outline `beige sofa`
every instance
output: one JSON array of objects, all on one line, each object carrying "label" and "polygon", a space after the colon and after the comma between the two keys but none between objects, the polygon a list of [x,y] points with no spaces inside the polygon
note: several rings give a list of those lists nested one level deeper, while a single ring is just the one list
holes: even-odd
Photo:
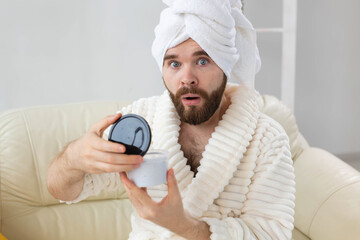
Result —
[{"label": "beige sofa", "polygon": [[[0,179],[1,183],[0,202],[0,232],[10,240],[24,240],[28,239],[45,240],[65,239],[70,240],[126,239],[131,228],[129,218],[132,209],[123,188],[115,192],[103,192],[80,203],[71,205],[61,204],[48,193],[46,185],[46,171],[51,160],[68,142],[79,137],[95,122],[119,109],[124,104],[116,102],[95,102],[52,106],[46,106],[8,111],[0,115]],[[322,240],[341,240],[360,239],[360,176],[359,172],[324,150],[310,147],[299,132],[294,117],[288,109],[274,97],[264,95],[258,102],[263,112],[269,115],[281,123],[290,137],[296,176],[296,191],[295,226],[293,238],[297,240],[307,239]]]}]

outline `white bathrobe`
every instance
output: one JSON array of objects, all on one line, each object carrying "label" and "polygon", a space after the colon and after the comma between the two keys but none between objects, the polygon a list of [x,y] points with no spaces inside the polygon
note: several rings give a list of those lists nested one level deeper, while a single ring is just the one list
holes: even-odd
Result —
[{"label": "white bathrobe", "polygon": [[[146,119],[151,127],[153,137],[150,149],[166,149],[169,153],[169,167],[174,169],[183,201],[184,209],[194,217],[208,223],[211,233],[211,239],[290,239],[293,230],[295,189],[294,172],[289,145],[289,140],[284,130],[279,123],[259,111],[256,101],[257,95],[243,87],[228,84],[225,93],[231,96],[231,104],[211,136],[202,157],[196,178],[190,168],[178,142],[180,123],[179,117],[166,90],[163,95],[139,100],[121,110],[123,114],[132,113],[141,115]],[[141,218],[134,211],[132,218],[132,230],[129,239],[183,239],[166,229]],[[98,175],[86,174],[83,191],[77,199],[71,202],[76,202],[98,193],[103,189],[114,190],[121,184],[118,173],[107,173]],[[164,184],[148,189],[149,195],[155,200],[159,200],[167,195],[167,186]]]}]

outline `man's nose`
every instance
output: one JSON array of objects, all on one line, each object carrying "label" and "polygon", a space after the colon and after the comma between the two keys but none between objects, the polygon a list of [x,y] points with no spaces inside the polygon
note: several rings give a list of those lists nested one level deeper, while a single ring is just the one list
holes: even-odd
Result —
[{"label": "man's nose", "polygon": [[193,87],[198,85],[198,80],[196,74],[195,75],[194,71],[191,66],[186,66],[182,69],[181,84],[181,85],[186,86],[191,86]]}]

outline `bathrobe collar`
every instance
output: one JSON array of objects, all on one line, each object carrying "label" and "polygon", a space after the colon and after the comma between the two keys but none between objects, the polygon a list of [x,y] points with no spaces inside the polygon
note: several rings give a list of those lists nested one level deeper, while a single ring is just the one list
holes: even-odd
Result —
[{"label": "bathrobe collar", "polygon": [[231,104],[223,116],[208,142],[203,153],[196,177],[194,178],[194,173],[190,170],[190,166],[186,165],[187,161],[178,142],[180,127],[180,120],[167,90],[162,94],[160,101],[155,111],[154,121],[152,127],[153,136],[152,143],[152,149],[163,149],[169,151],[169,158],[168,167],[174,169],[175,174],[183,200],[184,208],[194,217],[199,219],[224,189],[232,177],[245,153],[255,131],[259,115],[259,111],[255,101],[256,97],[256,93],[244,87],[233,84],[228,84],[225,93],[231,96]]}]

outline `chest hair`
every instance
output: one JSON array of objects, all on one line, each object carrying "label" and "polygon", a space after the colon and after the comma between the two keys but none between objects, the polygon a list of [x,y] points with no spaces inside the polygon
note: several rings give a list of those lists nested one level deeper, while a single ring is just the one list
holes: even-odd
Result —
[{"label": "chest hair", "polygon": [[195,174],[197,173],[197,169],[200,165],[200,161],[202,157],[202,155],[203,151],[204,153],[205,147],[208,142],[209,137],[202,137],[194,136],[190,134],[180,134],[179,139],[179,143],[181,146],[181,150],[183,151],[184,155],[187,159],[187,163],[191,168],[191,169]]}]

